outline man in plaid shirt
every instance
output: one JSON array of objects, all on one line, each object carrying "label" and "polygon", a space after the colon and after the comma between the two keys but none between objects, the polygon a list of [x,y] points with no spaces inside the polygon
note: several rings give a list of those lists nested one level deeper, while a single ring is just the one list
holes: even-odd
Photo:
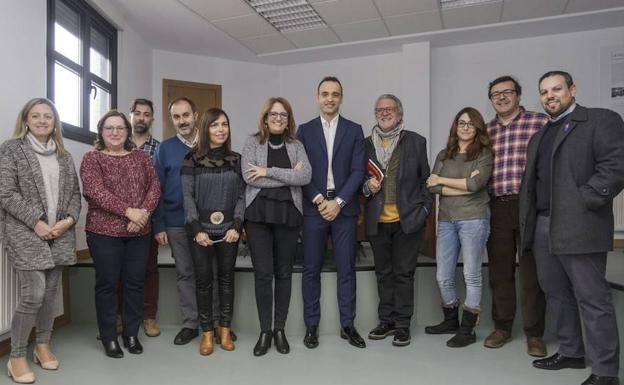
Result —
[{"label": "man in plaid shirt", "polygon": [[[158,256],[158,244],[152,236],[147,265],[144,291],[145,295],[144,304],[144,320],[143,325],[146,336],[154,337],[160,335],[160,330],[156,318],[159,290],[159,276],[157,254]],[[130,107],[130,119],[132,127],[132,141],[137,148],[147,153],[152,159],[160,142],[153,138],[149,131],[152,125],[154,119],[153,112],[153,104],[151,100],[139,98],[134,100]]]},{"label": "man in plaid shirt", "polygon": [[153,122],[153,104],[151,100],[145,99],[135,99],[131,105],[130,114],[132,129],[132,142],[140,149],[147,153],[152,159],[157,147],[160,143],[158,140],[154,139],[149,131]]},{"label": "man in plaid shirt", "polygon": [[[518,195],[526,161],[527,146],[531,137],[547,123],[548,117],[543,114],[525,110],[520,104],[521,86],[512,76],[502,76],[492,81],[489,85],[488,96],[497,115],[488,123],[487,129],[494,151],[494,165],[490,185],[491,231],[487,246],[489,267],[489,277],[492,294],[492,316],[494,323],[494,331],[484,340],[484,346],[490,348],[499,348],[511,339],[511,332],[516,310],[515,268],[519,237],[518,204]],[[527,351],[530,356],[543,357],[548,353],[542,339],[545,325],[545,296],[538,283],[534,255],[520,255],[519,261],[522,295],[523,328],[527,339]]]}]

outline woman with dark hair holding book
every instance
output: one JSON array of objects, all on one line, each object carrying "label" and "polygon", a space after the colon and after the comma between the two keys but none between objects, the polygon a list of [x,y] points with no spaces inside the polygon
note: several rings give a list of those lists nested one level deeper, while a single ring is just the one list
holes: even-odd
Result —
[{"label": "woman with dark hair holding book", "polygon": [[202,333],[199,350],[201,355],[210,355],[213,351],[214,328],[213,323],[213,258],[217,261],[217,275],[220,313],[219,318],[218,335],[222,349],[230,351],[235,349],[231,336],[230,329],[233,313],[234,287],[234,271],[238,248],[238,242],[243,221],[245,185],[241,175],[241,155],[231,150],[231,142],[229,118],[223,110],[213,107],[203,113],[198,128],[197,142],[184,159],[181,171],[181,178],[186,227],[190,240],[190,245],[195,271],[199,320]]},{"label": "woman with dark hair holding book", "polygon": [[410,342],[410,322],[413,314],[414,294],[414,275],[425,221],[431,210],[432,198],[425,185],[430,172],[428,163],[425,138],[414,132],[404,129],[402,102],[394,95],[383,94],[377,100],[375,106],[375,115],[377,123],[365,143],[368,160],[368,178],[363,186],[363,193],[367,197],[366,210],[366,231],[373,250],[379,297],[379,325],[369,333],[368,338],[374,340],[380,340],[394,334],[392,345],[397,346],[407,346]]},{"label": "woman with dark hair holding book", "polygon": [[[451,127],[446,148],[438,153],[431,176],[426,182],[431,192],[440,195],[439,205],[436,256],[437,271],[436,275],[441,294],[444,319],[440,324],[424,328],[427,334],[456,333],[446,344],[450,347],[464,347],[477,341],[474,331],[480,310],[482,279],[482,259],[489,233],[489,196],[487,190],[487,184],[491,174],[493,163],[493,156],[486,126],[481,114],[475,108],[465,107],[456,114]],[[461,323],[459,321],[459,301],[455,287],[455,273],[460,250],[462,255],[464,280],[466,284],[466,297],[464,302]]]}]

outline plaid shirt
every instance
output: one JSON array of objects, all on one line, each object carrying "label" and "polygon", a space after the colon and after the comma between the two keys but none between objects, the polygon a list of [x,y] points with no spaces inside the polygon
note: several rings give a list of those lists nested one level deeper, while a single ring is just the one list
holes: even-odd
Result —
[{"label": "plaid shirt", "polygon": [[153,159],[153,157],[157,148],[160,143],[159,141],[155,139],[150,135],[149,137],[144,144],[139,147],[139,149],[143,151],[149,155],[150,159]]},{"label": "plaid shirt", "polygon": [[519,193],[521,181],[526,164],[527,148],[530,138],[548,122],[547,115],[526,110],[520,106],[520,114],[506,126],[501,125],[496,116],[488,123],[487,129],[494,152],[494,165],[489,187],[490,193],[496,196],[510,195]]}]

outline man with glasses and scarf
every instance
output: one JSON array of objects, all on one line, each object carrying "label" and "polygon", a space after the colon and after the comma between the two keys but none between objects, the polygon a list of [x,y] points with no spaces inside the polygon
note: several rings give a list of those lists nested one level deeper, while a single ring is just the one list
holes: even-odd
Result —
[{"label": "man with glasses and scarf", "polygon": [[[366,231],[373,250],[379,297],[378,315],[380,324],[369,333],[368,338],[374,340],[380,340],[394,334],[393,346],[405,346],[410,344],[410,324],[414,306],[414,275],[425,221],[432,207],[432,198],[426,186],[426,181],[430,174],[426,146],[426,139],[417,133],[404,129],[402,102],[395,96],[390,94],[383,94],[377,100],[375,106],[376,123],[371,134],[365,141],[366,154],[368,159],[369,173],[363,187],[363,193],[367,197],[366,210]],[[378,168],[382,173],[375,172]]]}]

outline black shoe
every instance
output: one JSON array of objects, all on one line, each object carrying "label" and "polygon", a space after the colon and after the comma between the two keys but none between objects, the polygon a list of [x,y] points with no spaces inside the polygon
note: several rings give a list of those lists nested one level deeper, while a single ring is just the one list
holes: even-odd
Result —
[{"label": "black shoe", "polygon": [[459,315],[458,306],[448,307],[443,306],[442,308],[444,316],[444,320],[440,324],[425,327],[425,334],[432,334],[436,335],[441,334],[454,334],[458,331],[459,327]]},{"label": "black shoe", "polygon": [[197,329],[183,328],[182,328],[179,333],[175,336],[174,343],[176,345],[184,345],[189,343],[192,339],[196,338],[199,334]]},{"label": "black shoe", "polygon": [[253,351],[254,356],[261,356],[266,354],[271,345],[272,335],[272,331],[270,330],[268,331],[262,331]]},{"label": "black shoe", "polygon": [[125,355],[124,354],[117,340],[113,340],[108,342],[102,341],[105,350],[105,354],[109,357],[114,358],[121,358]]},{"label": "black shoe", "polygon": [[285,335],[284,330],[285,329],[275,329],[273,333],[274,341],[276,349],[279,353],[286,354],[288,354],[290,350],[290,347]]},{"label": "black shoe", "polygon": [[458,348],[465,347],[472,344],[476,342],[476,333],[472,330],[464,331],[460,329],[453,337],[446,342],[447,347]]},{"label": "black shoe", "polygon": [[410,332],[408,328],[397,328],[394,334],[394,339],[393,337],[392,345],[400,347],[409,345],[411,340]]},{"label": "black shoe", "polygon": [[571,357],[567,357],[563,356],[558,353],[556,353],[549,357],[542,359],[534,360],[532,364],[535,368],[549,370],[557,370],[569,368],[576,369],[584,369],[586,366],[584,357],[575,358]]},{"label": "black shoe", "polygon": [[375,340],[381,340],[385,338],[390,335],[394,334],[396,329],[395,329],[394,325],[384,324],[380,323],[377,327],[370,331],[368,335],[368,339]]},{"label": "black shoe", "polygon": [[139,354],[143,353],[143,348],[141,344],[136,336],[132,336],[128,337],[124,336],[122,338],[124,347],[128,350],[129,353],[134,354]]},{"label": "black shoe", "polygon": [[316,348],[319,344],[318,335],[318,328],[317,324],[312,326],[307,326],[306,331],[306,333],[303,341],[305,346],[310,349]]},{"label": "black shoe", "polygon": [[348,326],[341,328],[340,334],[341,338],[348,340],[349,344],[359,348],[365,348],[366,346],[365,342],[353,326]]},{"label": "black shoe", "polygon": [[592,374],[580,385],[619,385],[619,381],[618,377],[613,377],[599,376]]},{"label": "black shoe", "polygon": [[462,315],[462,319],[458,330],[456,334],[450,339],[446,343],[447,347],[455,348],[459,348],[467,346],[476,342],[476,335],[474,331],[474,327],[478,322],[479,317],[479,313],[471,311],[466,308],[464,308]]}]

